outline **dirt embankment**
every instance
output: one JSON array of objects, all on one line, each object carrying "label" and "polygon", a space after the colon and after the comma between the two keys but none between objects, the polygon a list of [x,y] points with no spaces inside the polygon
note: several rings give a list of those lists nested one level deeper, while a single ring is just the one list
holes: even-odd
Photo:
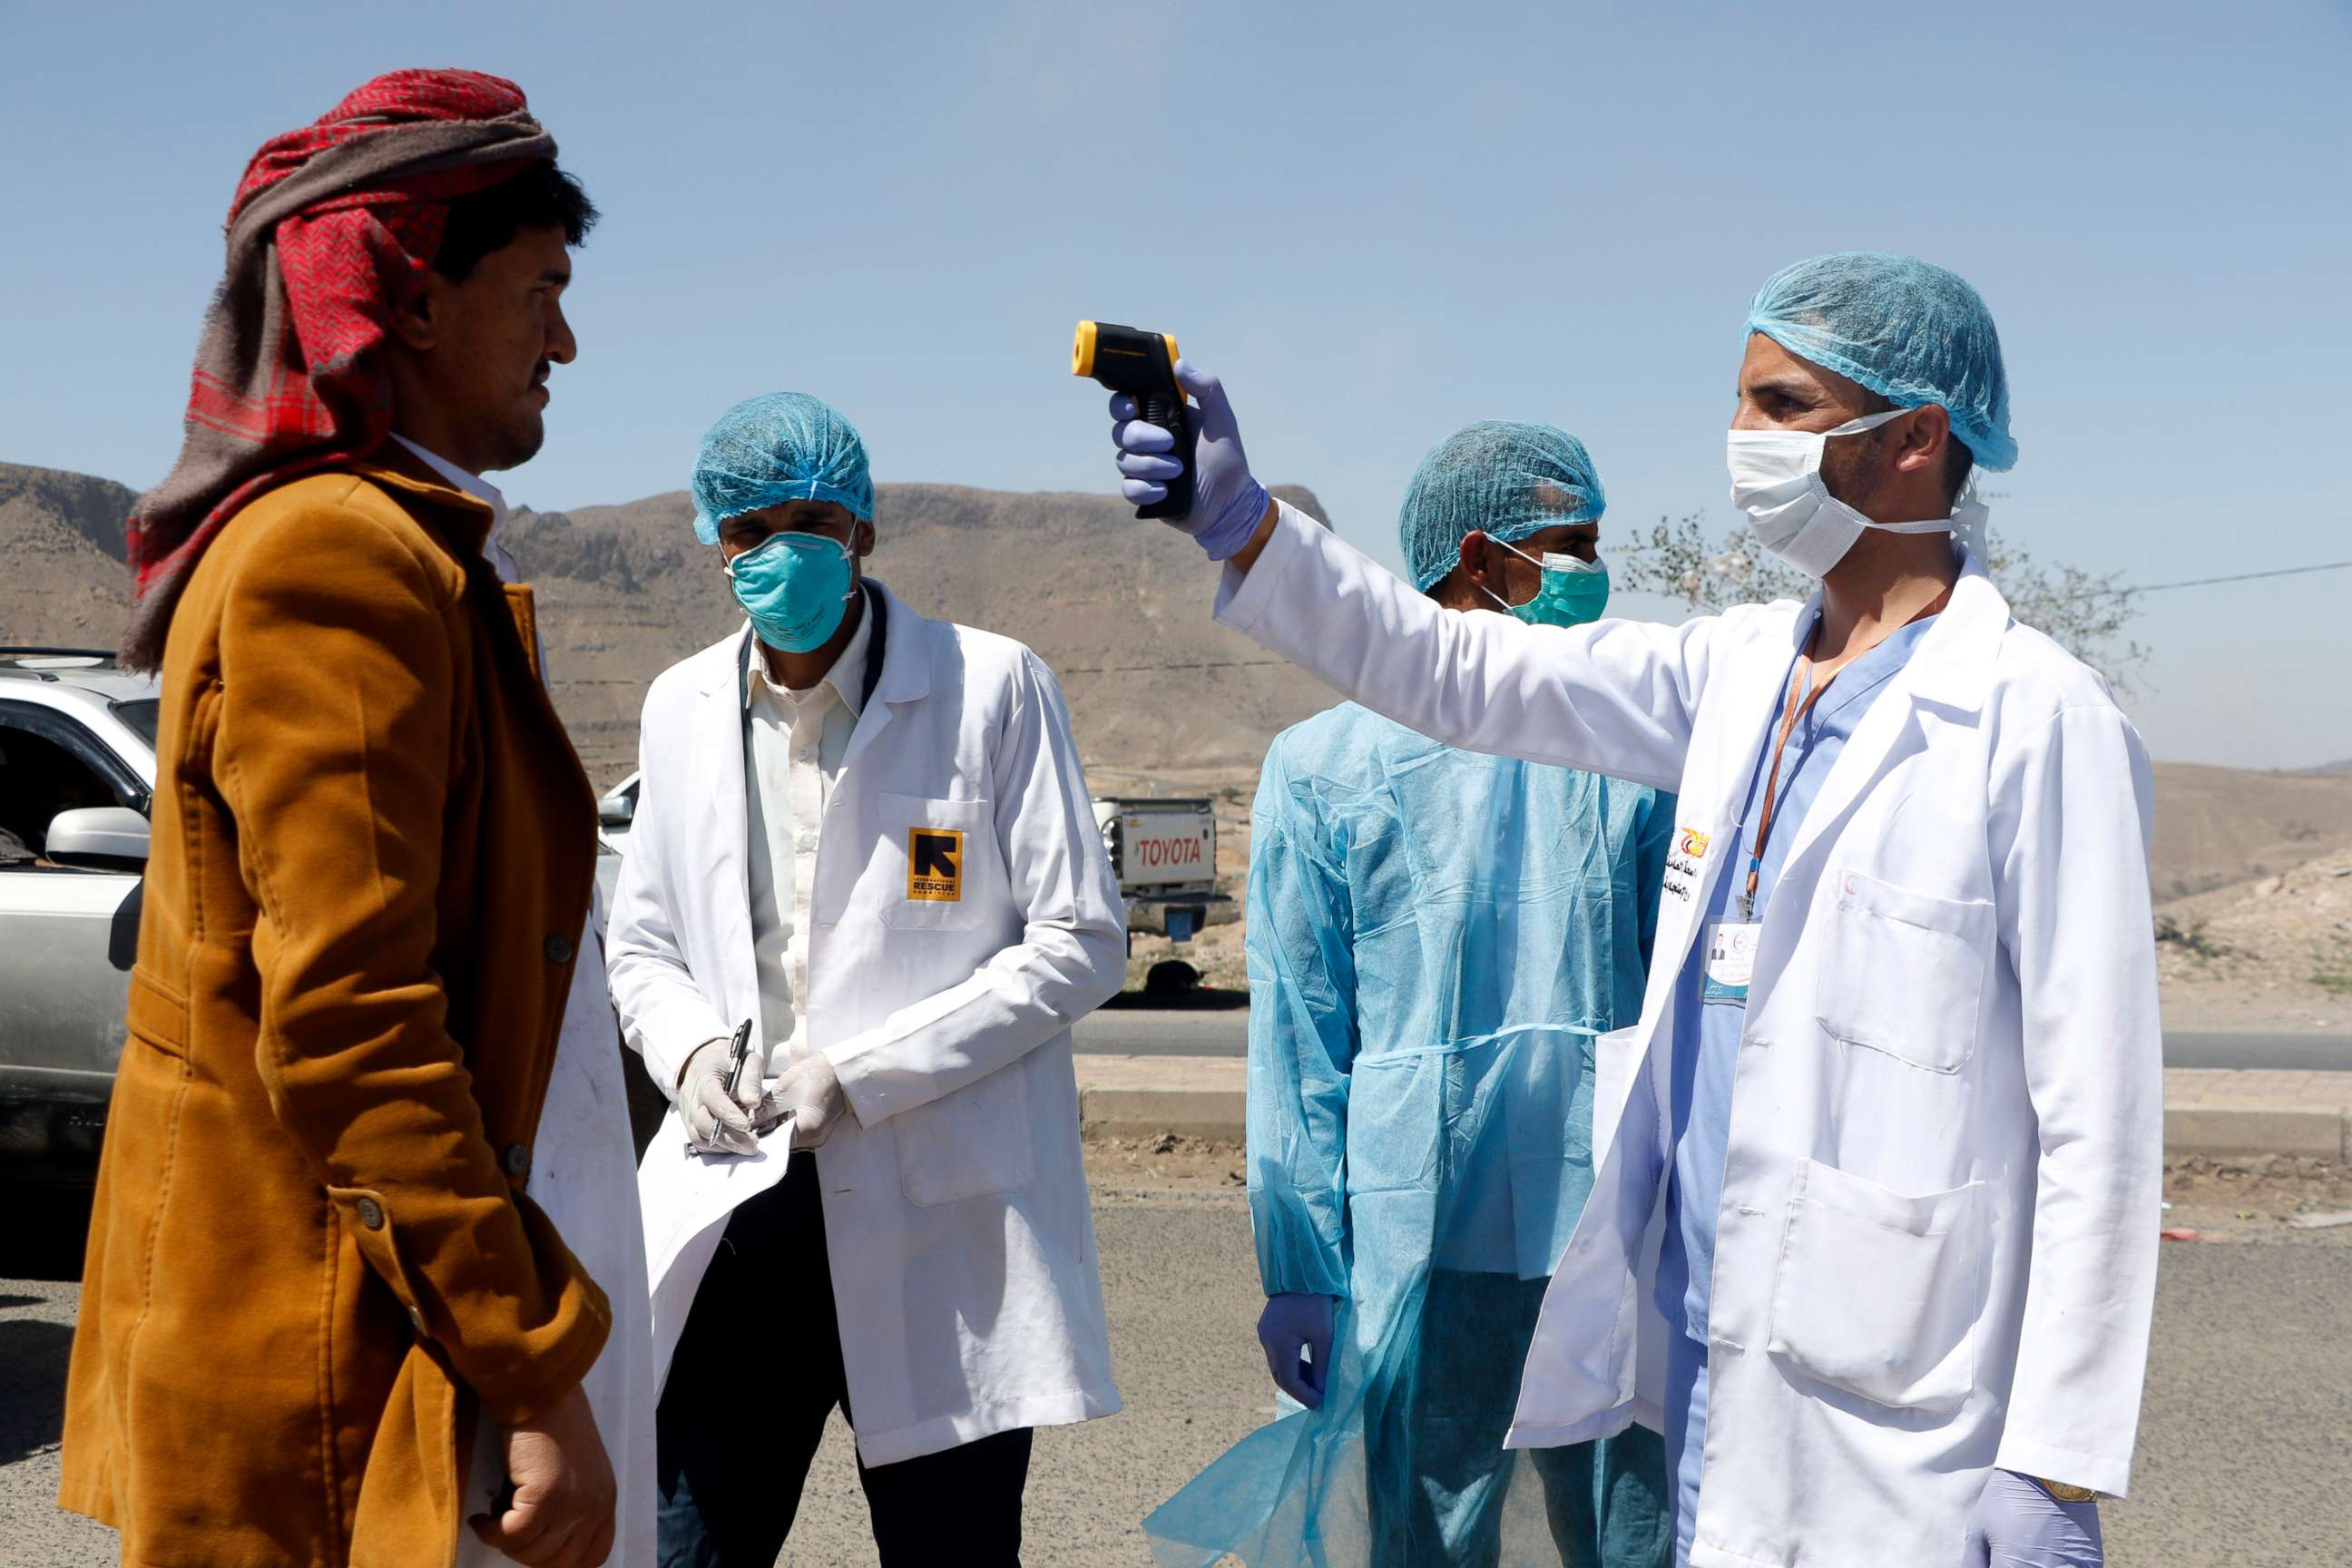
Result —
[{"label": "dirt embankment", "polygon": [[[2157,842],[2150,869],[2158,898],[2158,952],[2165,1021],[2169,1028],[2300,1032],[2352,1031],[2352,775],[2284,774],[2165,764],[2157,770]],[[1176,957],[1195,965],[1208,986],[1245,989],[1244,908],[1255,770],[1229,768],[1157,777],[1092,768],[1098,793],[1159,785],[1162,794],[1207,795],[1217,800],[1219,883],[1234,901],[1198,940],[1180,945],[1138,932],[1129,982],[1139,987],[1152,963]],[[2205,889],[2167,897],[2166,888]],[[2230,871],[2231,854],[2251,857]]]},{"label": "dirt embankment", "polygon": [[2168,1025],[2178,1027],[2263,1027],[2352,1030],[2352,849],[2322,856],[2252,881],[2171,901],[2160,910],[2158,921],[2159,964]]},{"label": "dirt embankment", "polygon": [[2352,773],[2330,771],[2257,772],[2186,763],[2158,763],[2154,770],[2157,805],[2151,872],[2158,905],[2277,875],[2323,856],[2352,848]]}]

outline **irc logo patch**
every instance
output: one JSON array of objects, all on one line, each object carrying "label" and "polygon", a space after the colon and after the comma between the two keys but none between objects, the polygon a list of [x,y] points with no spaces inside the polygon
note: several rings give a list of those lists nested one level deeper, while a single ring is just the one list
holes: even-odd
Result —
[{"label": "irc logo patch", "polygon": [[909,828],[908,850],[908,897],[911,901],[954,902],[961,900],[961,866],[964,851],[964,834],[960,830],[929,827]]}]

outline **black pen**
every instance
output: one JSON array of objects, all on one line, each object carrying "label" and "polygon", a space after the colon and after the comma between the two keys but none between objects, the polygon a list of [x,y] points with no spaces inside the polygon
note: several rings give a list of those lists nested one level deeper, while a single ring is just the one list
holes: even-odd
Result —
[{"label": "black pen", "polygon": [[727,1084],[728,1093],[739,1105],[741,1101],[743,1071],[749,1061],[752,1021],[747,1018],[736,1028],[730,1044]]}]

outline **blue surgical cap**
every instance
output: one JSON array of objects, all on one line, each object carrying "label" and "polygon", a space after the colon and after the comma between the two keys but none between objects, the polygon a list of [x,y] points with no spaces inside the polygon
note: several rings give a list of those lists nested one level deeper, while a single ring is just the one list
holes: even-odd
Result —
[{"label": "blue surgical cap", "polygon": [[1464,427],[1428,452],[1413,474],[1399,518],[1400,546],[1417,590],[1426,591],[1458,562],[1461,540],[1475,530],[1501,542],[1515,542],[1544,529],[1599,520],[1605,509],[1605,493],[1586,448],[1576,437],[1549,425],[1485,420]]},{"label": "blue surgical cap", "polygon": [[1789,266],[1767,280],[1751,303],[1746,331],[1763,333],[1794,355],[1844,375],[1906,409],[1934,403],[1947,409],[1954,435],[1967,445],[1977,466],[2004,471],[2016,462],[2017,447],[2009,431],[2009,397],[2000,342],[1990,313],[1976,290],[1955,273],[1917,258],[1874,252],[1848,252],[1822,256]]},{"label": "blue surgical cap", "polygon": [[730,409],[704,435],[698,451],[690,487],[698,538],[705,544],[717,544],[721,523],[731,518],[791,500],[804,500],[839,503],[863,521],[874,517],[874,497],[865,444],[856,428],[836,410],[818,398],[801,393],[776,393],[749,399]]}]

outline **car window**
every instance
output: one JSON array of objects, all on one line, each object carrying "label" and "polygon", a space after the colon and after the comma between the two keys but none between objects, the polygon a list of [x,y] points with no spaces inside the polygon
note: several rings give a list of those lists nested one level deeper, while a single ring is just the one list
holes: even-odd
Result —
[{"label": "car window", "polygon": [[0,705],[0,871],[57,870],[43,856],[48,829],[57,814],[71,809],[122,805],[140,807],[144,800],[97,761],[106,754],[80,727],[47,710],[11,703]]},{"label": "car window", "polygon": [[115,717],[141,736],[152,748],[157,742],[160,718],[160,700],[152,698],[112,702],[110,706]]}]

